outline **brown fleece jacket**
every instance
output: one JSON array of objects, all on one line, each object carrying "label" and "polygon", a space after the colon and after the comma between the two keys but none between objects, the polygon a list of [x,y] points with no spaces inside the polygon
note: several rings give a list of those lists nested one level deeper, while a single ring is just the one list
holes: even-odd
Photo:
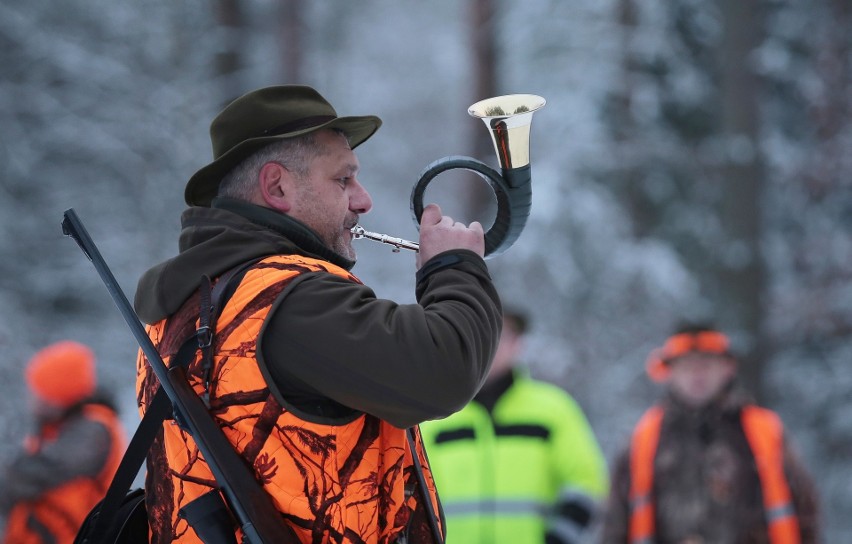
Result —
[{"label": "brown fleece jacket", "polygon": [[[333,418],[344,417],[351,411],[367,412],[403,429],[426,420],[442,418],[462,408],[476,393],[487,374],[502,324],[500,301],[483,259],[471,251],[444,252],[425,263],[418,273],[416,287],[417,304],[401,304],[377,298],[372,289],[328,273],[307,273],[275,303],[259,340],[265,364],[283,400],[313,414]],[[348,270],[355,264],[328,250],[311,230],[295,220],[273,210],[230,199],[215,199],[211,208],[193,207],[183,213],[179,255],[145,272],[137,288],[135,306],[142,320],[151,324],[174,314],[198,288],[203,273],[213,278],[252,258],[278,254],[296,254],[327,260]]]}]

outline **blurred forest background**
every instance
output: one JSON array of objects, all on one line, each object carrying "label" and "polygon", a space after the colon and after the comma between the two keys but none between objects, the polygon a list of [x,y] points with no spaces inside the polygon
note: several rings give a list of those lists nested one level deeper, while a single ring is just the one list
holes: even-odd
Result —
[{"label": "blurred forest background", "polygon": [[[101,381],[119,398],[129,430],[135,429],[134,364],[136,344],[89,261],[59,229],[63,211],[75,208],[131,301],[141,272],[175,253],[185,181],[211,158],[208,123],[224,104],[248,90],[276,83],[304,83],[317,87],[343,115],[377,114],[386,124],[359,152],[363,181],[374,197],[374,210],[361,221],[367,229],[417,240],[409,208],[410,190],[427,164],[446,155],[470,155],[497,166],[484,123],[467,115],[467,106],[484,97],[514,93],[535,93],[548,99],[532,123],[533,207],[526,231],[509,252],[488,261],[507,304],[528,309],[535,317],[526,356],[532,374],[561,385],[583,405],[609,460],[623,447],[634,423],[659,392],[644,374],[644,359],[682,319],[712,319],[730,333],[743,362],[743,379],[761,402],[781,413],[792,439],[816,478],[823,502],[826,543],[844,542],[852,532],[852,231],[852,4],[847,0],[600,0],[577,2],[542,0],[323,1],[293,0],[65,0],[4,0],[0,6],[0,134],[0,348],[0,462],[10,456],[29,424],[21,368],[34,351],[50,342],[69,337],[92,345],[99,355]],[[414,259],[410,253],[393,254],[389,247],[362,240],[355,272],[382,297],[413,303]],[[449,173],[426,194],[457,219],[491,221],[494,207],[484,183]]]}]

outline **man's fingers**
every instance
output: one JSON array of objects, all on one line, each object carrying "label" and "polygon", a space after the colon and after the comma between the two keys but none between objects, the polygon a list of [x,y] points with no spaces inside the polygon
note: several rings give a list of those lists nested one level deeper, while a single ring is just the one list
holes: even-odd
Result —
[{"label": "man's fingers", "polygon": [[420,222],[421,226],[431,225],[435,225],[439,223],[443,218],[441,208],[436,204],[430,204],[425,207],[421,216],[421,220]]},{"label": "man's fingers", "polygon": [[439,206],[431,204],[425,208],[421,217],[420,244],[417,260],[418,267],[440,253],[453,250],[470,250],[481,256],[484,256],[484,237],[482,224],[476,221],[471,222],[469,226],[463,223],[454,221],[451,217],[443,215]]}]

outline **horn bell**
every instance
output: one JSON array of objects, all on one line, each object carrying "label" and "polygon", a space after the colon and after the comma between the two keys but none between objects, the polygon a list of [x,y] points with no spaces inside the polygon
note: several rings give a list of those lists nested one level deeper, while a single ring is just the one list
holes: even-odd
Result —
[{"label": "horn bell", "polygon": [[493,142],[500,166],[505,171],[524,167],[530,164],[530,127],[533,113],[544,106],[546,102],[542,96],[528,94],[512,94],[485,99],[475,103],[469,107],[468,112],[471,116],[482,119],[488,128]]}]

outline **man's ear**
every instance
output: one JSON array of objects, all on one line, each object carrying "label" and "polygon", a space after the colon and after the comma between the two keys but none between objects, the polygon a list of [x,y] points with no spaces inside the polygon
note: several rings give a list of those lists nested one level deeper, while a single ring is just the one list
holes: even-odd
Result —
[{"label": "man's ear", "polygon": [[278,163],[272,162],[268,162],[261,167],[259,174],[259,186],[262,198],[266,206],[284,213],[289,212],[293,204],[294,189],[293,176],[288,170]]}]

